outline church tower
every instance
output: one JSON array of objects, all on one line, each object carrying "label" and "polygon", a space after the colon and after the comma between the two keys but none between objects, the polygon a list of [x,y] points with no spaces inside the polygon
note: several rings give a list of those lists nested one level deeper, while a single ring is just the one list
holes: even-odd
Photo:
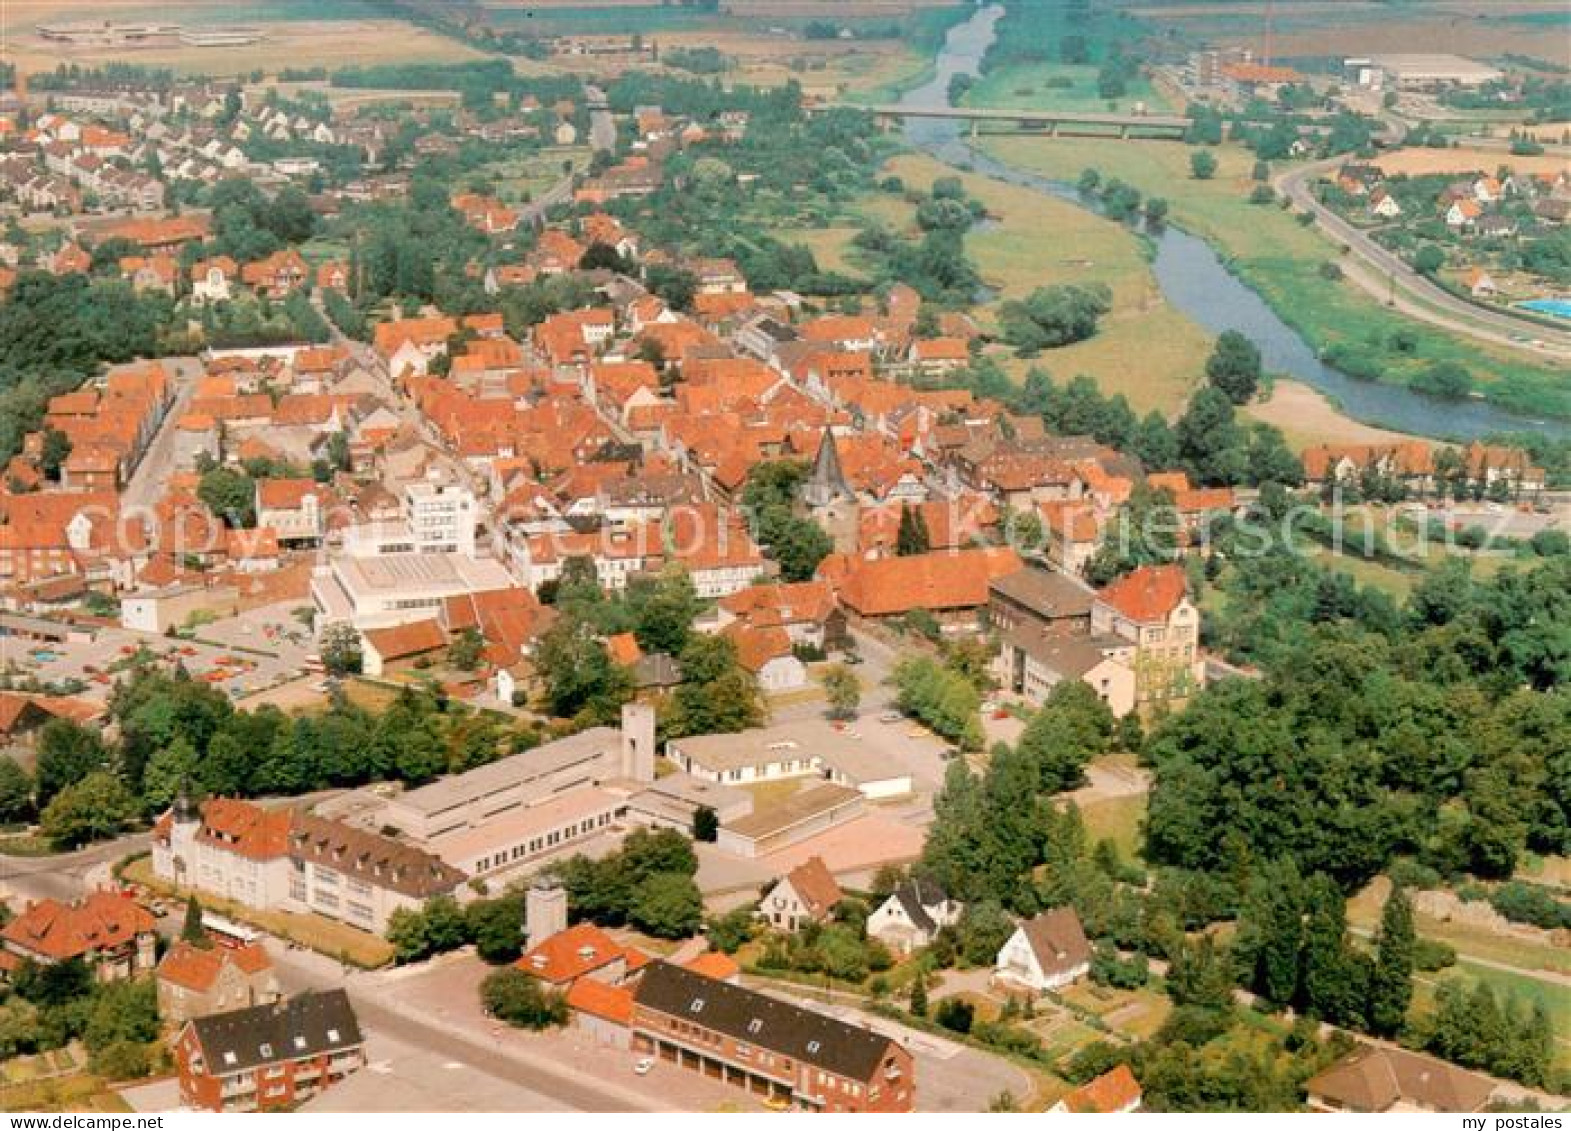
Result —
[{"label": "church tower", "polygon": [[836,553],[855,553],[859,538],[859,499],[846,478],[841,464],[836,440],[831,429],[827,427],[823,431],[811,473],[802,490],[802,498],[811,518],[826,530],[832,538]]}]

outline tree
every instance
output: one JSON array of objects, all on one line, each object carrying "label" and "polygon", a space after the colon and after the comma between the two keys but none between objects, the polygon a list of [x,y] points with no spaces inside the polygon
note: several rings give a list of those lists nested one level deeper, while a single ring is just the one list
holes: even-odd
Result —
[{"label": "tree", "polygon": [[213,944],[203,925],[201,907],[193,893],[187,899],[180,937],[182,941],[202,949],[210,949]]},{"label": "tree", "polygon": [[1261,376],[1261,355],[1257,346],[1238,331],[1228,329],[1220,335],[1206,365],[1206,375],[1211,384],[1225,393],[1235,405],[1247,404],[1257,393]]},{"label": "tree", "polygon": [[1190,167],[1194,179],[1203,180],[1211,180],[1217,171],[1218,163],[1216,157],[1207,150],[1198,150],[1191,153],[1190,160]]},{"label": "tree", "polygon": [[663,872],[649,875],[634,886],[629,914],[630,921],[641,930],[658,938],[677,939],[690,937],[697,933],[702,924],[703,912],[702,896],[691,875],[679,872]]},{"label": "tree", "polygon": [[72,848],[95,840],[108,839],[118,835],[135,816],[138,807],[119,778],[107,771],[95,771],[76,783],[61,790],[45,808],[40,816],[40,830],[45,837],[59,847]]},{"label": "tree", "polygon": [[829,666],[822,672],[822,681],[830,708],[831,717],[843,719],[855,718],[861,701],[861,684],[854,671],[846,664],[838,663]]},{"label": "tree", "polygon": [[515,961],[522,951],[525,901],[523,895],[510,893],[497,898],[476,900],[463,909],[466,933],[476,946],[477,953],[481,959],[494,965]]},{"label": "tree", "polygon": [[695,635],[679,656],[684,680],[667,703],[663,720],[665,733],[672,738],[697,734],[735,733],[760,725],[764,718],[764,707],[756,678],[739,663],[734,640],[721,636]]},{"label": "tree", "polygon": [[1103,283],[1083,284],[1063,284],[1038,288],[1024,299],[1006,302],[999,309],[999,320],[1003,338],[1020,353],[1029,354],[1044,348],[1056,348],[1088,339],[1096,333],[1100,318],[1111,309],[1111,292]]},{"label": "tree", "polygon": [[1413,382],[1413,388],[1442,399],[1459,400],[1467,398],[1474,388],[1474,379],[1471,372],[1463,365],[1450,361],[1439,361],[1420,372]]},{"label": "tree", "polygon": [[1444,251],[1437,245],[1425,243],[1414,255],[1413,264],[1414,268],[1418,273],[1428,276],[1433,276],[1445,266],[1446,258]]},{"label": "tree", "polygon": [[485,645],[484,636],[475,628],[469,625],[451,643],[448,650],[448,662],[459,671],[472,672],[477,668],[483,656]]},{"label": "tree", "polygon": [[65,718],[53,717],[40,728],[36,746],[36,769],[37,801],[41,808],[63,789],[80,781],[92,772],[105,768],[108,763],[108,752],[98,731]]},{"label": "tree", "polygon": [[987,899],[967,904],[957,925],[958,947],[961,956],[967,964],[974,966],[989,966],[996,960],[999,951],[1015,930],[1014,922],[998,901]]},{"label": "tree", "polygon": [[1412,996],[1412,975],[1414,962],[1415,932],[1411,902],[1404,889],[1394,886],[1384,908],[1375,938],[1375,961],[1371,979],[1368,1018],[1371,1029],[1378,1035],[1392,1037],[1403,1028]]},{"label": "tree", "polygon": [[695,810],[692,822],[692,836],[695,841],[703,843],[714,843],[717,839],[719,824],[718,815],[714,809],[706,805],[701,805]]},{"label": "tree", "polygon": [[25,770],[11,757],[0,754],[0,823],[16,823],[27,819],[33,811],[33,782]]},{"label": "tree", "polygon": [[[189,740],[182,734],[155,751],[144,768],[141,793],[146,808],[155,812],[165,809],[192,781],[199,779],[200,760]],[[222,792],[240,792],[235,787]],[[214,782],[220,786],[232,783]]]},{"label": "tree", "polygon": [[928,1000],[926,986],[926,970],[918,963],[911,985],[909,1001],[909,1011],[914,1017],[925,1018],[928,1012]]},{"label": "tree", "polygon": [[39,457],[39,466],[45,476],[51,480],[58,481],[62,467],[72,452],[72,442],[67,434],[54,427],[47,427],[44,432],[44,437]]},{"label": "tree", "polygon": [[481,984],[481,999],[485,1013],[513,1027],[538,1031],[564,1025],[569,1016],[565,996],[547,987],[536,978],[511,966],[505,966],[488,974]]},{"label": "tree", "polygon": [[535,652],[536,666],[545,685],[546,706],[557,717],[578,719],[587,723],[607,723],[615,719],[621,707],[632,695],[631,679],[627,670],[615,664],[591,625],[574,617],[563,617],[541,637]]},{"label": "tree", "polygon": [[706,933],[712,948],[726,954],[733,954],[751,939],[755,922],[754,907],[744,905],[736,908],[710,921]]},{"label": "tree", "polygon": [[897,537],[896,551],[898,556],[913,556],[927,553],[931,547],[931,539],[925,517],[919,509],[903,504],[901,508]]},{"label": "tree", "polygon": [[318,642],[319,655],[327,673],[336,677],[357,673],[361,670],[362,655],[360,634],[353,626],[345,622],[328,625],[322,632]]},{"label": "tree", "polygon": [[255,525],[255,484],[249,475],[229,467],[219,466],[205,472],[198,485],[197,494],[203,504],[229,528],[249,528]]},{"label": "tree", "polygon": [[635,635],[641,648],[648,653],[680,654],[690,639],[692,622],[702,609],[689,573],[677,563],[666,566],[656,578],[636,578],[630,582],[624,600],[632,614]]}]

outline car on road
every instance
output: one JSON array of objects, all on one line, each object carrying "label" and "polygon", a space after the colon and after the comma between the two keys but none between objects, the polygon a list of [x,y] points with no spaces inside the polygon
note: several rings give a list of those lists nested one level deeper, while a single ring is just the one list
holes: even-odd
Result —
[{"label": "car on road", "polygon": [[895,724],[900,722],[903,717],[899,711],[886,711],[878,716],[879,722],[887,724]]},{"label": "car on road", "polygon": [[655,1063],[653,1058],[646,1056],[638,1060],[634,1065],[633,1069],[636,1075],[642,1076],[648,1074],[652,1069]]}]

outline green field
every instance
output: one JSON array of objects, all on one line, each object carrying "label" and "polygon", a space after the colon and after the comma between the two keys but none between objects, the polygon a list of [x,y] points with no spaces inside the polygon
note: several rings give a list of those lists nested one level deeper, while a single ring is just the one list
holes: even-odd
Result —
[{"label": "green field", "polygon": [[[1107,395],[1122,393],[1138,413],[1155,409],[1170,414],[1179,411],[1202,370],[1212,345],[1210,334],[1162,301],[1141,239],[1124,225],[1092,216],[1068,201],[975,174],[959,173],[968,193],[984,203],[991,222],[966,234],[966,248],[985,283],[997,291],[999,298],[976,311],[984,323],[996,317],[998,302],[1023,297],[1036,287],[1072,283],[1104,282],[1113,291],[1113,309],[1092,339],[1045,352],[1027,362],[1002,353],[998,358],[1010,374],[1019,380],[1034,365],[1063,381],[1082,373],[1092,377]],[[889,169],[912,187],[927,188],[936,177],[956,174],[956,170],[926,155],[903,155],[890,162]],[[866,210],[898,229],[910,223],[910,208],[901,201],[886,195],[872,199]]]},{"label": "green field", "polygon": [[962,106],[1006,109],[1084,111],[1126,111],[1138,104],[1157,110],[1168,110],[1168,103],[1144,76],[1129,81],[1124,97],[1106,100],[1098,93],[1097,67],[1044,63],[1040,64],[1003,67],[984,76],[964,95]]},{"label": "green field", "polygon": [[[1241,147],[1225,146],[1213,150],[1220,164],[1215,178],[1204,182],[1191,177],[1188,147],[1168,144],[1141,144],[1093,139],[987,138],[980,145],[995,157],[1051,177],[1073,182],[1087,166],[1169,201],[1173,222],[1213,243],[1236,273],[1261,294],[1276,312],[1320,351],[1335,345],[1357,349],[1378,359],[1385,380],[1406,384],[1437,361],[1455,361],[1469,368],[1488,399],[1528,412],[1571,417],[1571,381],[1564,372],[1522,360],[1516,352],[1461,338],[1382,307],[1352,283],[1322,277],[1321,266],[1338,258],[1340,250],[1313,228],[1300,225],[1290,211],[1249,203],[1253,156]],[[1414,343],[1412,350],[1399,353],[1390,343],[1399,330]]]}]

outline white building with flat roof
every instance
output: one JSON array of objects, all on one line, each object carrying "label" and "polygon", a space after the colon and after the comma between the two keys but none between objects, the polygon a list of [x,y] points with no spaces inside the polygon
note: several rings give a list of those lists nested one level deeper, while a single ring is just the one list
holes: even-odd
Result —
[{"label": "white building with flat roof", "polygon": [[456,554],[396,552],[373,557],[346,553],[335,554],[312,578],[311,591],[319,626],[348,622],[358,629],[384,628],[435,616],[447,598],[514,587],[515,578],[499,560]]},{"label": "white building with flat roof", "polygon": [[730,734],[692,736],[667,742],[665,756],[681,770],[701,781],[738,786],[795,778],[817,777],[854,789],[870,800],[897,797],[912,793],[913,777],[900,751],[885,740],[882,732],[864,733],[854,728],[841,730],[820,719],[803,719]]},{"label": "white building with flat roof", "polygon": [[455,553],[473,557],[475,553],[479,509],[475,494],[461,483],[438,479],[426,479],[407,484],[403,491],[404,517],[411,533],[415,551],[426,553]]}]

